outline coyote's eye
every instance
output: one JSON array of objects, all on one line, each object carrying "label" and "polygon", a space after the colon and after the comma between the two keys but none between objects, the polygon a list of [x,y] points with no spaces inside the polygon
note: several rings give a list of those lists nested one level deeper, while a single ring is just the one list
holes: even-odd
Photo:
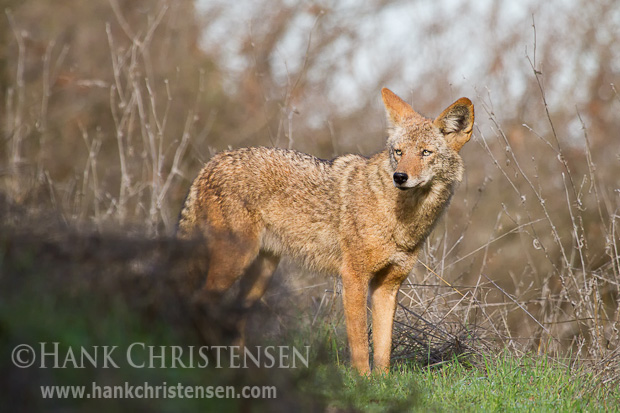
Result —
[{"label": "coyote's eye", "polygon": [[427,151],[426,149],[422,151],[422,156],[428,156],[432,154],[432,152],[428,150]]},{"label": "coyote's eye", "polygon": [[400,156],[402,155],[402,151],[399,149],[395,149],[394,152],[395,155]]}]

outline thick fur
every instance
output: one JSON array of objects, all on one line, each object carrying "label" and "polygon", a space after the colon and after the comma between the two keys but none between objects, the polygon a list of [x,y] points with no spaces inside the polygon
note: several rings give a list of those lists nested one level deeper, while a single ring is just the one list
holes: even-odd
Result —
[{"label": "thick fur", "polygon": [[204,289],[213,297],[224,292],[243,274],[242,289],[248,307],[261,297],[282,255],[290,256],[311,269],[328,273],[339,273],[342,277],[344,307],[353,366],[363,373],[369,372],[366,302],[371,291],[375,368],[383,371],[389,368],[392,327],[398,289],[412,269],[423,242],[448,204],[456,184],[462,180],[463,164],[458,152],[471,136],[474,117],[473,106],[469,99],[461,98],[434,120],[424,118],[389,90],[383,88],[382,95],[391,126],[386,150],[369,158],[357,155],[346,155],[327,161],[294,151],[274,148],[248,148],[223,152],[214,156],[193,182],[182,210],[178,227],[180,237],[204,236],[209,260]]}]

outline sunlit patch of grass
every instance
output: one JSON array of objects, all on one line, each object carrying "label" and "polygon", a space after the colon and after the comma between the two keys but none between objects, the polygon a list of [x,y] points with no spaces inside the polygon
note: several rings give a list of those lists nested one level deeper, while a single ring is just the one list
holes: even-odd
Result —
[{"label": "sunlit patch of grass", "polygon": [[617,409],[620,404],[620,390],[616,387],[602,385],[595,375],[582,368],[572,369],[560,361],[541,356],[524,356],[518,357],[508,353],[503,353],[497,356],[487,356],[481,365],[474,367],[454,361],[446,363],[438,368],[424,368],[402,365],[385,375],[373,375],[369,377],[361,377],[349,368],[342,366],[338,369],[342,379],[342,387],[331,385],[323,388],[322,393],[332,406],[339,408],[351,408],[369,412],[392,411],[584,411]]}]

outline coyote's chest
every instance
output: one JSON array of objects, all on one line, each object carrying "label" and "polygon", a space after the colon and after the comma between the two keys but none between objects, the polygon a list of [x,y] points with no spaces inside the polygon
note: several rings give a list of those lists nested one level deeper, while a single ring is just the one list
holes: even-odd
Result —
[{"label": "coyote's chest", "polygon": [[450,198],[450,191],[447,189],[439,190],[439,188],[418,189],[411,193],[405,193],[395,206],[395,220],[393,230],[393,238],[400,250],[411,251],[417,250],[431,232]]}]

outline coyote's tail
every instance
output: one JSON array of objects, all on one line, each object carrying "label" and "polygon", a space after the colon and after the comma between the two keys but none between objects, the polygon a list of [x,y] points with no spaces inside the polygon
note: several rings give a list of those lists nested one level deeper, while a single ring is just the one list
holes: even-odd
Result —
[{"label": "coyote's tail", "polygon": [[183,202],[175,228],[174,232],[174,236],[180,236],[184,235],[187,236],[192,230],[192,226],[195,225],[195,213],[193,209],[195,208],[193,185],[188,191]]}]

